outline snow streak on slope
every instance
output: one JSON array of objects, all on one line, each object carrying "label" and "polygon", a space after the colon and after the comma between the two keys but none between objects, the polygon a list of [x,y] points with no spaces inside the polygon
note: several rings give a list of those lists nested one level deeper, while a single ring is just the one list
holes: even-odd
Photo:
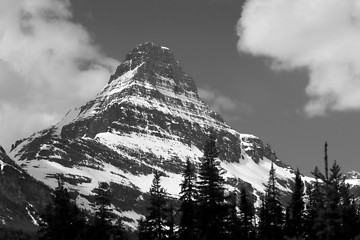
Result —
[{"label": "snow streak on slope", "polygon": [[106,132],[104,133],[100,133],[96,135],[96,139],[100,142],[112,147],[117,150],[116,146],[118,146],[120,142],[122,145],[120,146],[126,147],[130,149],[139,150],[143,152],[151,152],[155,155],[164,159],[164,161],[171,161],[172,157],[176,156],[181,159],[185,161],[188,157],[192,159],[197,159],[202,156],[202,152],[198,148],[194,146],[188,146],[182,143],[177,139],[173,139],[161,138],[156,136],[136,133],[126,134],[117,134]]},{"label": "snow streak on slope", "polygon": [[[252,187],[256,189],[257,191],[261,192],[265,192],[265,186],[267,183],[269,176],[269,170],[273,162],[268,159],[264,159],[257,164],[248,156],[245,156],[245,159],[237,163],[222,162],[221,166],[227,171],[226,176],[233,178],[238,178],[246,182],[251,183]],[[286,180],[294,177],[293,171],[290,169],[285,169],[274,165],[275,172],[278,179],[282,179]],[[288,192],[291,192],[290,188],[279,185],[280,190]]]}]

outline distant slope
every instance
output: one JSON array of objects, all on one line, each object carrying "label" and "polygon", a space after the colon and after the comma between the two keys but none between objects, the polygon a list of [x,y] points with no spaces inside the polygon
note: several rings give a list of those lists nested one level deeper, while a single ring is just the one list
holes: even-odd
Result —
[{"label": "distant slope", "polygon": [[31,177],[23,170],[15,164],[15,162],[8,157],[2,147],[0,147],[0,220],[0,224],[17,229],[20,229],[28,231],[32,231],[36,230],[36,225],[38,218],[38,214],[49,199],[50,193],[50,189],[42,183],[37,181]]}]

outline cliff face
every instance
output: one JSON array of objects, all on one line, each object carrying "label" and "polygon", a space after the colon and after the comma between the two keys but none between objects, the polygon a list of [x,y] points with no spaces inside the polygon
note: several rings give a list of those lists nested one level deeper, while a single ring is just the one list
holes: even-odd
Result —
[{"label": "cliff face", "polygon": [[92,189],[101,181],[110,181],[114,194],[114,207],[119,215],[123,216],[130,225],[134,225],[144,211],[144,200],[151,184],[153,169],[164,172],[163,185],[175,199],[180,189],[181,173],[185,161],[188,157],[197,164],[202,156],[203,145],[209,132],[217,134],[217,143],[221,152],[220,157],[229,189],[237,189],[241,186],[247,186],[256,196],[264,190],[271,164],[273,162],[278,175],[281,188],[284,193],[289,193],[289,187],[293,180],[293,170],[278,159],[269,145],[265,144],[256,136],[239,133],[226,124],[222,117],[203,102],[198,96],[196,85],[192,78],[182,70],[180,64],[168,48],[149,43],[145,43],[132,50],[110,78],[109,82],[96,97],[85,104],[70,111],[59,123],[15,143],[11,153],[17,164],[38,180],[53,188],[56,187],[57,174],[62,174],[67,186],[78,193],[77,201],[83,208],[91,210]]}]

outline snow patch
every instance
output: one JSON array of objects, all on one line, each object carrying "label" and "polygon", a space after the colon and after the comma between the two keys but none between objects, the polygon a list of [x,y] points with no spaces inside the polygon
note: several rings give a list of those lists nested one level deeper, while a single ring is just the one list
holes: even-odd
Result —
[{"label": "snow patch", "polygon": [[62,120],[59,121],[55,126],[56,130],[56,134],[59,136],[60,136],[62,128],[66,125],[67,125],[72,122],[79,116],[81,110],[80,108],[76,108],[74,109],[69,111]]},{"label": "snow patch", "polygon": [[[34,218],[33,211],[34,213],[33,209],[34,209],[32,204],[28,203],[28,206],[26,208],[27,213],[29,217],[30,217],[34,225],[38,226],[39,224],[35,217]],[[28,209],[30,208],[33,210]]]},{"label": "snow patch", "polygon": [[[247,155],[245,155],[245,159],[240,161],[239,163],[222,162],[221,165],[226,171],[225,177],[237,178],[241,179],[246,182],[250,183],[257,191],[264,192],[266,188],[265,186],[267,183],[269,176],[269,172],[271,168],[272,161],[266,158],[262,160],[257,164]],[[274,164],[274,168],[278,179],[282,179],[286,180],[294,178],[294,174],[289,169],[285,169],[278,166]],[[278,186],[281,191],[291,192],[290,188],[286,188],[279,184]]]},{"label": "snow patch", "polygon": [[189,146],[178,141],[178,139],[172,139],[160,138],[155,136],[138,133],[125,134],[117,133],[104,132],[96,135],[95,139],[100,142],[106,145],[115,147],[119,145],[132,149],[139,150],[143,152],[151,152],[155,155],[164,159],[164,161],[169,161],[175,156],[184,161],[189,157],[192,159],[196,159],[202,156],[203,154],[197,147],[193,146]]}]

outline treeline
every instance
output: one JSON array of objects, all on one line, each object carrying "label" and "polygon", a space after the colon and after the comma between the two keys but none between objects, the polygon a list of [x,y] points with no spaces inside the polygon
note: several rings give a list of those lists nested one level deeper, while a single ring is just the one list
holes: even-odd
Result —
[{"label": "treeline", "polygon": [[298,239],[317,240],[340,240],[360,239],[360,219],[359,206],[350,192],[350,186],[346,184],[339,165],[335,161],[329,171],[328,167],[327,144],[325,144],[325,170],[322,174],[317,167],[313,172],[316,181],[304,185],[299,170],[297,170],[290,200],[284,200],[276,180],[276,173],[272,164],[265,192],[261,197],[260,204],[257,208],[251,194],[243,187],[240,192],[225,191],[225,182],[218,158],[219,154],[214,135],[210,135],[206,141],[203,157],[198,168],[188,159],[184,168],[180,196],[180,207],[175,210],[170,200],[169,196],[161,185],[161,173],[155,172],[153,181],[150,191],[150,198],[146,216],[139,221],[138,240],[178,240],[272,240]]},{"label": "treeline", "polygon": [[315,180],[311,183],[304,184],[299,170],[296,171],[292,192],[289,200],[285,200],[278,186],[275,168],[271,166],[264,194],[259,201],[255,201],[253,194],[244,188],[231,191],[225,186],[224,172],[220,165],[219,152],[214,135],[208,135],[200,163],[197,167],[188,159],[184,167],[179,201],[174,207],[174,201],[161,185],[161,172],[155,172],[153,181],[149,193],[149,200],[145,217],[140,219],[136,236],[125,229],[120,217],[112,212],[111,203],[111,192],[109,184],[105,182],[100,182],[97,188],[93,189],[94,195],[94,214],[90,214],[81,210],[72,199],[69,192],[65,187],[60,177],[56,188],[39,221],[39,231],[35,234],[27,234],[20,231],[4,229],[0,228],[0,239],[79,240],[128,240],[137,238],[141,240],[285,240],[293,239],[320,240],[341,240],[360,239],[360,215],[359,206],[350,192],[350,186],[346,184],[339,165],[335,161],[329,169],[328,165],[327,144],[325,144],[325,169],[324,174],[316,167],[313,173]]},{"label": "treeline", "polygon": [[81,211],[74,201],[72,201],[70,194],[64,186],[62,181],[58,180],[58,185],[52,196],[51,202],[47,205],[39,223],[39,228],[36,239],[43,240],[75,240],[79,239],[94,240],[121,240],[128,239],[124,226],[120,218],[115,215],[112,211],[111,204],[111,192],[109,184],[105,182],[100,182],[97,188],[93,189],[95,206],[94,205],[95,214],[91,215]]},{"label": "treeline", "polygon": [[111,207],[111,192],[110,185],[105,182],[99,182],[98,186],[91,191],[94,192],[93,201],[94,214],[81,210],[71,196],[71,194],[65,186],[60,175],[58,179],[58,184],[51,196],[51,200],[45,207],[37,223],[39,226],[37,232],[31,233],[13,229],[5,228],[0,228],[0,239],[4,240],[86,240],[128,240],[135,239],[135,236],[125,228],[121,219],[114,213]]}]

